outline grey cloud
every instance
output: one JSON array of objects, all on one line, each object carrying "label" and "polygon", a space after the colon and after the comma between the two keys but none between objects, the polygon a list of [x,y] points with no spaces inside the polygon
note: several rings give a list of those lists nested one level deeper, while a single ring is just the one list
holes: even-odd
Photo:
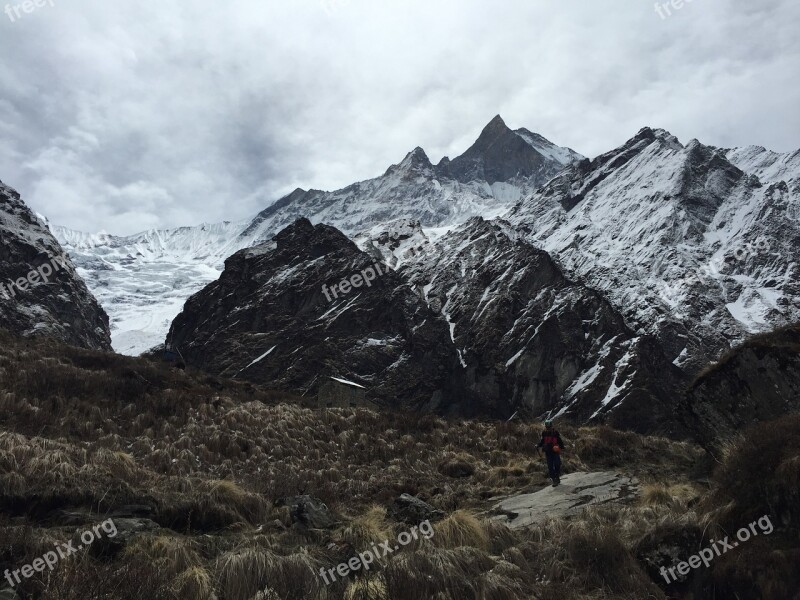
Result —
[{"label": "grey cloud", "polygon": [[248,217],[296,186],[331,189],[380,174],[418,144],[435,160],[465,151],[491,117],[500,112],[511,127],[526,127],[589,156],[616,146],[645,125],[667,128],[684,141],[693,138],[721,146],[759,144],[785,152],[800,147],[799,85],[795,77],[800,59],[800,7],[789,0],[694,0],[665,20],[658,17],[652,2],[513,0],[496,3],[474,0],[356,0],[329,2],[310,0],[160,2],[152,5],[111,0],[56,1],[13,23],[0,14],[0,179],[19,189],[31,206],[58,223],[79,229],[132,233],[141,229]]}]

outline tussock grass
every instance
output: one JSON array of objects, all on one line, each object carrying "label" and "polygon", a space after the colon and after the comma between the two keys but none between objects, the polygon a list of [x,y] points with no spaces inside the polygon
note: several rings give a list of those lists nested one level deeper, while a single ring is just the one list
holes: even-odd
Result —
[{"label": "tussock grass", "polygon": [[389,597],[396,600],[428,600],[432,598],[477,598],[479,591],[479,581],[482,575],[491,570],[495,563],[489,556],[477,549],[463,547],[451,550],[427,545],[421,547],[417,552],[400,554],[391,560],[384,571]]},{"label": "tussock grass", "polygon": [[642,486],[641,503],[647,506],[662,506],[670,508],[676,511],[686,510],[700,499],[701,495],[701,489],[696,485],[685,483],[649,483]]},{"label": "tussock grass", "polygon": [[738,440],[729,445],[722,463],[714,474],[714,488],[712,493],[702,504],[710,513],[708,521],[725,529],[738,528],[766,514],[772,514],[780,521],[800,529],[800,450],[800,415],[792,415],[776,421],[758,424],[744,433]]},{"label": "tussock grass", "polygon": [[352,519],[343,530],[340,535],[341,541],[348,543],[355,549],[367,548],[374,543],[393,538],[395,534],[390,524],[387,520],[387,511],[384,506],[374,505],[369,508],[367,512]]},{"label": "tussock grass", "polygon": [[181,598],[192,598],[198,600],[213,600],[217,598],[214,592],[213,581],[210,575],[204,568],[197,566],[193,566],[180,573],[175,579],[172,585],[172,589],[176,597]]},{"label": "tussock grass", "polygon": [[375,575],[364,578],[361,578],[354,581],[347,588],[344,595],[344,600],[389,600],[389,596],[386,587],[386,583],[381,575]]},{"label": "tussock grass", "polygon": [[464,510],[457,510],[442,520],[433,524],[434,534],[431,540],[435,545],[441,548],[454,549],[466,546],[486,551],[489,547],[489,538],[486,525],[475,516]]},{"label": "tussock grass", "polygon": [[196,551],[192,540],[176,536],[160,535],[156,536],[141,536],[133,540],[125,549],[125,557],[151,564],[163,572],[173,577],[200,566],[203,562]]},{"label": "tussock grass", "polygon": [[270,583],[269,576],[277,570],[279,557],[271,552],[258,548],[246,548],[226,554],[218,559],[216,569],[218,584],[222,596],[228,600],[249,600],[260,591],[264,590]]}]

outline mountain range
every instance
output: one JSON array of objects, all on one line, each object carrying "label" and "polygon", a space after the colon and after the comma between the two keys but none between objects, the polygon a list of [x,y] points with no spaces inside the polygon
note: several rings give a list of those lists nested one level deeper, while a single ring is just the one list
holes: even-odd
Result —
[{"label": "mountain range", "polygon": [[[585,421],[600,420],[646,432],[678,432],[683,426],[678,416],[682,391],[703,367],[752,335],[800,321],[800,294],[796,273],[800,216],[800,152],[781,154],[758,147],[721,149],[692,140],[685,144],[665,130],[644,128],[618,148],[590,160],[525,129],[511,130],[498,115],[463,155],[433,164],[419,147],[378,177],[331,192],[297,189],[253,217],[242,221],[145,232],[132,236],[93,235],[49,226],[111,318],[114,349],[135,355],[166,341],[177,346],[190,364],[216,374],[263,382],[313,398],[331,378],[365,390],[372,403],[460,414],[566,414]],[[332,298],[326,291],[373,266],[382,276]],[[33,227],[43,227],[41,220],[30,217]]]},{"label": "mountain range", "polygon": [[378,177],[331,192],[297,189],[250,219],[166,230],[153,230],[126,237],[78,232],[54,225],[51,230],[78,265],[80,272],[110,315],[115,350],[136,355],[163,341],[171,322],[189,296],[220,276],[224,259],[236,251],[268,240],[300,217],[332,225],[351,236],[398,219],[418,220],[425,228],[448,228],[475,216],[493,217],[505,212],[571,162],[583,157],[569,148],[562,148],[525,129],[511,131],[498,115],[484,129],[475,143],[462,155],[452,160],[446,157],[433,166],[424,151],[418,147]]}]

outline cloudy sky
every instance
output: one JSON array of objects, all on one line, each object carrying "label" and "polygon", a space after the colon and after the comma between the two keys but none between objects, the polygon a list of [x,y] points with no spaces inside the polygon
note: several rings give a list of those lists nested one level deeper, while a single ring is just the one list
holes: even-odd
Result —
[{"label": "cloudy sky", "polygon": [[419,144],[434,161],[463,152],[494,115],[500,113],[510,127],[526,127],[590,157],[619,145],[645,125],[667,128],[684,142],[694,138],[718,146],[757,144],[781,151],[800,149],[800,35],[800,4],[795,0],[694,0],[659,17],[652,0],[262,0],[132,2],[119,0],[50,0],[30,13],[13,11],[23,0],[12,0],[0,18],[0,180],[18,189],[29,204],[56,223],[82,230],[128,234],[152,227],[168,227],[246,218],[296,187],[335,189],[379,174]]}]

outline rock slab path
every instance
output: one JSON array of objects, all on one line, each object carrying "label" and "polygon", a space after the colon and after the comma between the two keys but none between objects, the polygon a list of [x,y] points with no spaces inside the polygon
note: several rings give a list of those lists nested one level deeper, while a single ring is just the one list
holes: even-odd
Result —
[{"label": "rock slab path", "polygon": [[504,523],[513,529],[524,528],[541,522],[548,518],[561,518],[574,516],[589,506],[614,502],[629,501],[639,495],[639,481],[635,478],[612,472],[579,472],[565,475],[561,478],[561,484],[556,487],[548,487],[533,493],[512,495],[504,498],[491,508],[492,519]]}]

